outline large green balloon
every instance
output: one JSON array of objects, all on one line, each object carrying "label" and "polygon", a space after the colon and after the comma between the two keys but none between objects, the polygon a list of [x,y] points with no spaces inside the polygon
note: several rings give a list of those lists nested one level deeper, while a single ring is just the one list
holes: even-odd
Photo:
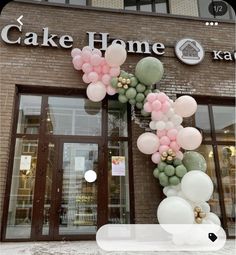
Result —
[{"label": "large green balloon", "polygon": [[187,169],[188,171],[195,170],[200,170],[205,172],[207,168],[207,166],[206,162],[204,158],[200,153],[193,151],[188,151],[184,153],[184,156],[182,161],[184,165]]},{"label": "large green balloon", "polygon": [[141,59],[137,64],[135,70],[135,76],[144,84],[150,86],[160,81],[163,75],[164,71],[162,63],[156,58],[152,57],[148,57]]}]

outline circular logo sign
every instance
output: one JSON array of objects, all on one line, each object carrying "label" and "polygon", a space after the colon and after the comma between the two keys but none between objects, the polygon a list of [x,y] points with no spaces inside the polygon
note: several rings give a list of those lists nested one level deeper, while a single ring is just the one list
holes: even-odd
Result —
[{"label": "circular logo sign", "polygon": [[177,42],[176,46],[175,47],[175,52],[177,56],[180,60],[186,64],[193,65],[200,63],[203,60],[204,56],[204,50],[200,43],[193,39],[189,38],[184,38]]}]

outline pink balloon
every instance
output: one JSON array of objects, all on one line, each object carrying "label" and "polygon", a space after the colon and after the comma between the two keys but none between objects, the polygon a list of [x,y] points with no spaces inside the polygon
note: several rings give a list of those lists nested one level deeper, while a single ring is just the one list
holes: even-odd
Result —
[{"label": "pink balloon", "polygon": [[120,72],[120,67],[113,67],[111,68],[110,69],[109,74],[113,77],[119,76]]},{"label": "pink balloon", "polygon": [[158,121],[162,120],[163,116],[164,116],[162,112],[160,111],[152,111],[151,118],[152,116],[152,120]]},{"label": "pink balloon", "polygon": [[156,99],[157,98],[155,93],[149,93],[147,96],[148,103],[149,102],[151,103],[154,102]]},{"label": "pink balloon", "polygon": [[101,66],[108,65],[104,57],[102,57]]},{"label": "pink balloon", "polygon": [[164,152],[168,151],[169,147],[170,146],[165,145],[161,145],[159,148],[160,155],[161,154]]},{"label": "pink balloon", "polygon": [[88,75],[89,80],[93,83],[96,83],[97,82],[99,77],[97,73],[95,72],[90,72]]},{"label": "pink balloon", "polygon": [[182,152],[181,151],[177,151],[179,152],[176,152],[176,157],[180,159],[181,160],[182,160],[184,156]]},{"label": "pink balloon", "polygon": [[113,95],[117,93],[117,91],[109,85],[106,87],[106,91],[108,95]]},{"label": "pink balloon", "polygon": [[182,129],[178,132],[177,138],[177,142],[183,149],[188,150],[194,150],[198,148],[201,144],[202,140],[202,136],[200,132],[195,128],[191,127],[187,127]]},{"label": "pink balloon", "polygon": [[100,65],[102,60],[100,56],[98,55],[92,55],[90,59],[91,64],[94,66],[99,66]]},{"label": "pink balloon", "polygon": [[160,139],[160,144],[163,145],[169,145],[170,143],[170,138],[169,140],[168,136],[162,136]]},{"label": "pink balloon", "polygon": [[161,136],[166,136],[166,131],[164,130],[157,130],[156,133],[159,138],[163,137]]},{"label": "pink balloon", "polygon": [[83,46],[82,52],[87,51],[91,52],[92,54],[92,48],[89,46],[85,46],[84,48]]},{"label": "pink balloon", "polygon": [[82,52],[79,48],[74,48],[73,50],[72,48],[71,55],[73,57],[74,59],[74,57],[79,55],[80,56]]},{"label": "pink balloon", "polygon": [[84,61],[86,62],[90,62],[90,59],[92,55],[90,51],[86,50],[83,50],[81,55]]},{"label": "pink balloon", "polygon": [[160,144],[159,142],[159,138],[154,134],[150,132],[147,132],[140,135],[137,140],[137,146],[140,151],[145,154],[152,154],[156,152],[157,152],[158,149]]},{"label": "pink balloon", "polygon": [[176,140],[176,139],[178,132],[176,129],[170,129],[169,131],[168,129],[167,136],[168,136],[170,140]]},{"label": "pink balloon", "polygon": [[102,72],[105,74],[109,73],[110,67],[106,64],[105,63],[102,67]]},{"label": "pink balloon", "polygon": [[101,57],[102,57],[102,53],[98,48],[97,50],[96,48],[92,50],[92,55],[97,55]]},{"label": "pink balloon", "polygon": [[82,69],[84,73],[89,73],[93,71],[93,69],[92,65],[88,63],[84,63],[82,66]]},{"label": "pink balloon", "polygon": [[106,95],[106,88],[104,84],[101,82],[99,81],[95,83],[90,83],[87,88],[86,92],[89,99],[94,102],[98,102],[103,100]]},{"label": "pink balloon", "polygon": [[152,106],[150,102],[146,102],[144,105],[144,110],[147,112],[152,112]]},{"label": "pink balloon", "polygon": [[99,66],[95,66],[93,67],[93,71],[99,74],[101,73],[102,69],[100,65]]},{"label": "pink balloon", "polygon": [[161,158],[161,156],[159,152],[155,152],[154,155],[153,153],[151,159],[153,163],[158,164],[160,162]]},{"label": "pink balloon", "polygon": [[179,151],[180,147],[176,141],[172,141],[170,144],[170,148],[176,152]]},{"label": "pink balloon", "polygon": [[81,70],[83,64],[83,60],[81,56],[78,55],[74,57],[72,61],[73,64],[75,69],[77,70]]},{"label": "pink balloon", "polygon": [[157,94],[157,98],[160,102],[164,103],[168,98],[166,94],[162,92],[160,92]]},{"label": "pink balloon", "polygon": [[90,79],[89,79],[87,74],[85,74],[82,76],[82,80],[86,83],[90,83],[91,82]]},{"label": "pink balloon", "polygon": [[163,113],[167,113],[169,111],[170,107],[170,103],[167,101],[166,101],[162,104],[161,109]]},{"label": "pink balloon", "polygon": [[105,52],[105,58],[109,66],[113,67],[117,67],[121,65],[125,62],[127,55],[127,53],[125,49],[122,45],[115,43],[117,44],[113,44],[108,47]]},{"label": "pink balloon", "polygon": [[110,83],[111,77],[109,74],[104,74],[102,77],[102,82],[106,85],[108,85]]},{"label": "pink balloon", "polygon": [[152,106],[153,110],[157,111],[161,109],[162,107],[162,105],[160,101],[158,100],[156,100],[152,102]]}]

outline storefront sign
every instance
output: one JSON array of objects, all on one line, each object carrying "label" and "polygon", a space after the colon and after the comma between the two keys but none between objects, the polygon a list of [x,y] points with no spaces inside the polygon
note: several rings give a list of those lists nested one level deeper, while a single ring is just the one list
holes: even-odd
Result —
[{"label": "storefront sign", "polygon": [[191,65],[195,65],[199,63],[203,60],[204,56],[204,50],[200,43],[193,39],[189,38],[184,38],[177,42],[177,43],[175,47],[175,51],[176,55],[183,63]]},{"label": "storefront sign", "polygon": [[219,51],[213,50],[213,59],[216,60],[221,60],[232,61],[236,59],[236,52],[230,53],[232,52],[226,51]]},{"label": "storefront sign", "polygon": [[31,164],[32,156],[24,155],[21,156],[20,165],[20,170],[30,170],[31,168]]},{"label": "storefront sign", "polygon": [[125,176],[125,157],[123,156],[112,156],[112,176]]}]

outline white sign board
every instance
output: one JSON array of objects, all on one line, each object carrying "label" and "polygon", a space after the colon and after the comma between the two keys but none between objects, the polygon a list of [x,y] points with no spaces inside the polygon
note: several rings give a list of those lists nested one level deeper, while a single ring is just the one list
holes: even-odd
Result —
[{"label": "white sign board", "polygon": [[20,165],[20,170],[30,170],[31,168],[31,164],[32,156],[24,155],[21,156]]},{"label": "white sign board", "polygon": [[125,176],[125,157],[123,156],[112,156],[112,176]]}]

